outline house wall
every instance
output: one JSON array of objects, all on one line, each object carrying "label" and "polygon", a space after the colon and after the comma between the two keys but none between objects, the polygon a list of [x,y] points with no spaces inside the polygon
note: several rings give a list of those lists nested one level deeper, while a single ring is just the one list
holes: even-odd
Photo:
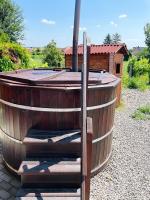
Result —
[{"label": "house wall", "polygon": [[[89,64],[90,68],[95,69],[100,69],[104,70],[109,71],[109,54],[97,54],[93,55],[90,55],[89,62]],[[66,55],[65,58],[65,65],[67,68],[71,68],[72,64],[72,56],[70,55]],[[79,55],[78,59],[79,67],[81,67],[83,63],[83,56],[81,55]]]},{"label": "house wall", "polygon": [[[123,54],[115,54],[114,57],[114,61],[113,74],[116,75],[116,76],[121,78],[123,73],[123,62],[124,58]],[[117,74],[116,71],[116,64],[120,64],[120,74]]]},{"label": "house wall", "polygon": [[[118,77],[122,79],[122,75],[123,77],[123,62],[124,58],[123,54],[115,54],[114,57],[114,61],[113,74]],[[121,101],[122,87],[122,80],[121,81],[119,85],[118,85],[117,89],[116,93],[117,91],[117,102],[116,103],[118,107]],[[116,71],[116,64],[120,64],[120,74],[117,74]]]},{"label": "house wall", "polygon": [[[71,68],[72,66],[72,56],[70,55],[65,55],[65,67],[67,68]],[[84,56],[80,55],[78,57],[78,66],[81,67],[83,63],[83,57]]]}]

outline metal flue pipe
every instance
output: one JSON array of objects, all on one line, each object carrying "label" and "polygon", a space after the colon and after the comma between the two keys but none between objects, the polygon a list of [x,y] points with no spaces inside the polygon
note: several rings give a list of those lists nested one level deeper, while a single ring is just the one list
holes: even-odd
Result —
[{"label": "metal flue pipe", "polygon": [[76,0],[75,11],[74,23],[73,38],[73,47],[72,62],[72,70],[73,72],[77,72],[78,70],[78,46],[79,34],[80,18],[81,2],[81,0]]}]

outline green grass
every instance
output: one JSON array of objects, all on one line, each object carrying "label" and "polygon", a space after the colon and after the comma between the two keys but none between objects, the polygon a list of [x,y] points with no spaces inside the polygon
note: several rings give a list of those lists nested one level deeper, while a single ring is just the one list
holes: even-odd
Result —
[{"label": "green grass", "polygon": [[43,56],[41,55],[32,55],[31,61],[30,62],[30,66],[33,68],[46,67],[47,67],[49,66],[45,63],[43,63]]},{"label": "green grass", "polygon": [[149,104],[142,106],[137,109],[132,115],[132,118],[138,120],[150,120],[150,104]]}]

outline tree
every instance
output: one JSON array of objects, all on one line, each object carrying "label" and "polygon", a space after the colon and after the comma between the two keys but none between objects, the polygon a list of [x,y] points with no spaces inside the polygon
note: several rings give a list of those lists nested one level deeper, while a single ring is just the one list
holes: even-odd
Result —
[{"label": "tree", "polygon": [[43,51],[44,58],[43,61],[47,63],[49,67],[63,67],[64,65],[64,55],[61,50],[58,49],[55,41],[53,39],[45,48]]},{"label": "tree", "polygon": [[106,44],[112,44],[112,42],[111,35],[109,34],[107,34],[105,38],[103,43]]},{"label": "tree", "polygon": [[113,34],[112,38],[112,42],[113,44],[117,44],[121,42],[121,35],[118,34],[118,33],[114,33],[116,34]]},{"label": "tree", "polygon": [[18,6],[11,0],[0,0],[0,34],[4,33],[7,34],[10,39],[10,41],[17,42],[19,40],[23,39],[23,32],[24,28],[23,21],[22,11],[21,11],[19,6]]},{"label": "tree", "polygon": [[129,60],[128,64],[127,69],[128,72],[130,77],[136,76],[135,75],[135,65],[137,61],[137,58],[135,57],[131,57]]},{"label": "tree", "polygon": [[10,42],[10,39],[8,35],[7,34],[0,31],[0,43],[6,42]]},{"label": "tree", "polygon": [[150,23],[147,23],[145,27],[144,26],[144,31],[146,39],[145,40],[145,44],[147,45],[149,52],[150,50]]},{"label": "tree", "polygon": [[143,58],[148,58],[146,59],[150,58],[150,52],[149,52],[147,47],[146,47],[138,53],[137,54],[136,56],[138,60],[142,59]]}]

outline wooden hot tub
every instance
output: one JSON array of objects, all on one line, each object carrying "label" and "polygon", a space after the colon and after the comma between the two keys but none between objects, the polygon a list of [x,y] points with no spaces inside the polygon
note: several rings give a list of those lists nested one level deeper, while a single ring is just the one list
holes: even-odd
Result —
[{"label": "wooden hot tub", "polygon": [[[22,142],[30,129],[49,130],[63,130],[76,129],[80,127],[80,89],[81,73],[77,72],[56,72],[48,70],[25,70],[16,72],[2,73],[0,75],[0,126],[2,138],[2,149],[3,159],[6,165],[16,173],[22,161],[26,157],[23,143]],[[88,116],[93,118],[94,133],[93,142],[92,170],[92,174],[96,173],[104,167],[111,155],[112,134],[114,118],[116,95],[116,88],[120,81],[118,78],[107,73],[89,73],[88,98]]]}]

